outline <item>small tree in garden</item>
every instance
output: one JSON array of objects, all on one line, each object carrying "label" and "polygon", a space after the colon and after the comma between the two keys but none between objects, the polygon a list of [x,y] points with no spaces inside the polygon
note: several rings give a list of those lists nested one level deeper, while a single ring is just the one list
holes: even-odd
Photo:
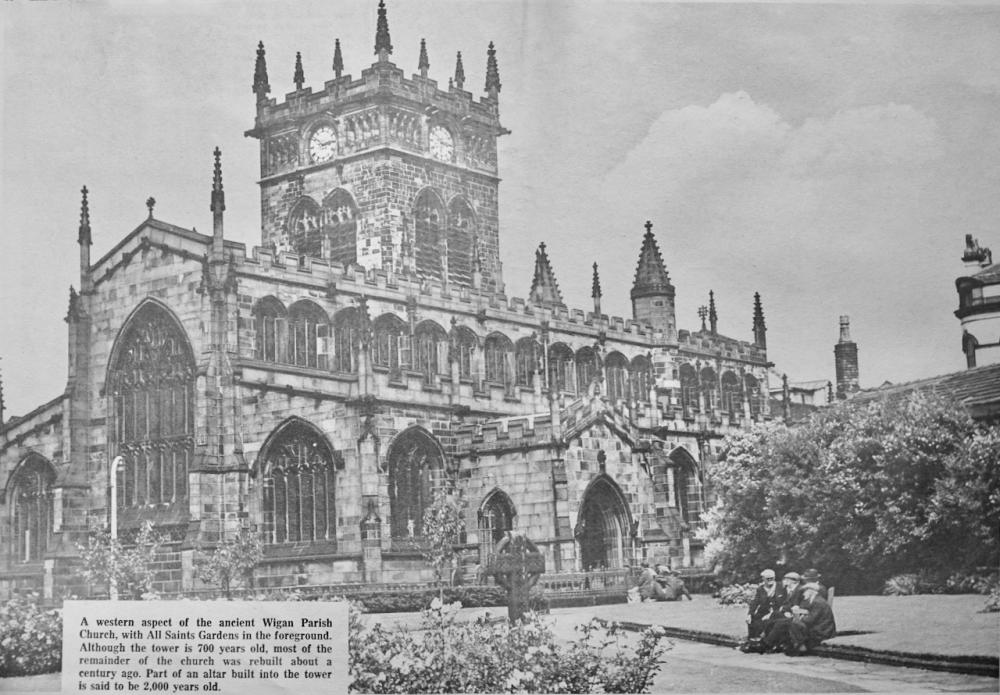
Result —
[{"label": "small tree in garden", "polygon": [[195,571],[198,578],[207,583],[218,585],[227,599],[232,599],[231,591],[237,585],[244,585],[253,588],[253,574],[262,557],[262,548],[259,536],[252,528],[244,527],[232,538],[220,543],[210,555],[200,552],[195,562]]},{"label": "small tree in garden", "polygon": [[434,569],[438,582],[443,582],[446,568],[451,566],[457,556],[455,547],[465,529],[464,500],[458,495],[437,492],[432,503],[425,509],[422,519],[422,527],[425,544],[423,551],[424,556]]},{"label": "small tree in garden", "polygon": [[86,546],[78,545],[82,563],[82,573],[88,583],[108,586],[111,594],[113,585],[120,598],[139,599],[154,592],[155,571],[153,567],[157,553],[164,539],[154,531],[151,523],[147,522],[140,527],[133,546],[125,547],[119,538],[112,538],[109,531],[105,531],[91,535]]}]

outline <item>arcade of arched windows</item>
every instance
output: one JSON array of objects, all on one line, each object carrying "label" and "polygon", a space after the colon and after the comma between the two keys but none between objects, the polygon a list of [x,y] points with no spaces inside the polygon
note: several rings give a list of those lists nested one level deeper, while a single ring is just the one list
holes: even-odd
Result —
[{"label": "arcade of arched windows", "polygon": [[347,265],[357,261],[358,206],[349,192],[338,187],[328,194],[321,205],[309,196],[303,196],[293,205],[286,222],[286,231],[289,244],[293,252],[301,255],[326,259]]},{"label": "arcade of arched windows", "polygon": [[32,453],[28,455],[14,471],[8,485],[8,500],[10,504],[13,547],[12,551],[17,561],[24,562],[40,561],[47,549],[53,528],[54,515],[52,487],[56,476],[52,465],[40,455]]},{"label": "arcade of arched windows", "polygon": [[757,379],[751,374],[746,374],[741,378],[732,370],[725,370],[720,377],[712,367],[704,367],[699,370],[692,365],[685,363],[680,366],[677,373],[680,386],[679,402],[686,415],[697,413],[704,409],[708,412],[720,411],[728,414],[732,418],[737,418],[743,414],[744,402],[749,404],[751,417],[759,417],[763,408],[763,396]]},{"label": "arcade of arched windows", "polygon": [[336,541],[335,473],[339,459],[320,432],[302,420],[294,419],[279,428],[262,449],[259,469],[262,473],[262,534],[265,542],[275,544],[294,542]]},{"label": "arcade of arched windows", "polygon": [[116,342],[108,372],[107,385],[112,415],[109,433],[113,453],[124,460],[118,472],[119,508],[172,507],[183,508],[187,498],[187,478],[193,455],[195,363],[191,347],[183,330],[167,310],[149,301],[131,317]]},{"label": "arcade of arched windows", "polygon": [[[452,378],[452,363],[457,364],[458,378],[470,382],[482,381],[510,390],[516,387],[534,389],[536,380],[541,379],[540,387],[573,396],[585,394],[592,383],[606,379],[605,391],[609,399],[648,402],[653,382],[651,363],[647,355],[638,355],[630,361],[620,353],[613,351],[605,362],[593,347],[585,346],[574,352],[566,343],[558,342],[549,346],[547,358],[542,345],[533,337],[520,338],[515,345],[504,333],[494,332],[482,339],[468,327],[454,324],[450,333],[433,320],[423,320],[411,331],[408,323],[395,314],[385,313],[370,323],[371,362],[376,370],[389,372],[395,379],[401,379],[404,372],[420,375],[428,382]],[[336,312],[331,319],[316,303],[301,299],[286,310],[279,300],[269,296],[258,301],[253,310],[256,359],[346,374],[356,373],[364,335],[369,330],[362,327],[359,309],[351,307]]]}]

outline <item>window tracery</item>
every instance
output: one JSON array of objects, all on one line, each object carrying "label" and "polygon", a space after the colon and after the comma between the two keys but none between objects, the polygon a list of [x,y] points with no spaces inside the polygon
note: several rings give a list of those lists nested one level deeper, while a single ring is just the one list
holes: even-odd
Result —
[{"label": "window tracery", "polygon": [[629,378],[628,363],[625,357],[621,353],[613,352],[608,355],[606,362],[607,382],[607,396],[612,402],[629,399]]},{"label": "window tracery", "polygon": [[519,386],[532,387],[535,374],[542,374],[542,348],[538,341],[528,336],[517,341],[515,353],[515,383]]},{"label": "window tracery", "polygon": [[441,280],[443,271],[443,259],[446,255],[445,240],[445,211],[440,199],[433,191],[426,189],[419,194],[414,206],[415,232],[414,242],[416,269],[418,276]]},{"label": "window tracery", "polygon": [[422,534],[422,522],[424,510],[432,503],[435,488],[441,483],[444,467],[444,462],[440,447],[432,437],[420,429],[412,428],[400,434],[391,446],[387,455],[391,525],[391,535],[393,539],[421,538]]},{"label": "window tracery", "polygon": [[651,389],[653,388],[654,382],[652,365],[649,358],[645,355],[638,355],[631,360],[629,378],[632,399],[633,398],[641,402],[649,402]]},{"label": "window tracery", "polygon": [[450,203],[448,218],[448,229],[447,244],[449,281],[467,286],[471,285],[472,273],[472,256],[476,231],[474,214],[470,205],[465,199],[457,197]]},{"label": "window tracery", "polygon": [[513,346],[507,337],[498,333],[494,333],[487,337],[484,344],[485,377],[487,382],[503,385],[510,384],[510,369],[508,364],[509,356],[513,351]]},{"label": "window tracery", "polygon": [[47,460],[36,454],[30,454],[16,470],[10,484],[10,500],[12,504],[12,528],[14,543],[13,550],[18,561],[23,562],[31,562],[41,560],[46,550],[53,530],[53,494],[52,487],[55,480],[55,472]]},{"label": "window tracery", "polygon": [[575,361],[572,350],[563,343],[555,343],[549,347],[548,372],[548,381],[549,389],[554,393],[563,392],[573,394],[577,393]]},{"label": "window tracery", "polygon": [[322,226],[324,234],[323,242],[327,247],[321,255],[325,258],[346,265],[357,262],[358,207],[352,196],[346,190],[337,188],[324,199],[322,210]]}]

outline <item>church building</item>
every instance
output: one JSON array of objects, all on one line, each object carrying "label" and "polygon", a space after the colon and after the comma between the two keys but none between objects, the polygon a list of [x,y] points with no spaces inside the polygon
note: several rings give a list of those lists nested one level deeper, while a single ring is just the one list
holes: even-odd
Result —
[{"label": "church building", "polygon": [[614,233],[634,239],[637,258],[628,319],[603,314],[598,265],[593,264],[593,306],[578,310],[565,305],[544,243],[535,252],[534,277],[526,298],[508,296],[501,272],[497,140],[502,136],[499,62],[492,42],[486,52],[486,87],[476,96],[466,82],[461,52],[446,86],[430,78],[425,46],[414,75],[393,64],[387,9],[380,1],[372,64],[355,77],[346,73],[338,40],[328,81],[307,88],[300,63],[284,101],[271,96],[264,43],[258,45],[252,87],[256,109],[248,135],[260,143],[261,246],[249,248],[226,239],[223,158],[216,148],[210,202],[212,234],[200,234],[149,215],[99,259],[89,253],[100,222],[91,220],[84,187],[78,229],[80,283],[69,295],[67,384],[63,395],[0,427],[0,599],[32,587],[50,597],[103,591],[80,586],[78,544],[113,521],[126,542],[147,521],[167,539],[158,568],[158,588],[167,593],[197,589],[195,556],[246,527],[260,533],[265,553],[254,578],[260,588],[309,584],[414,582],[434,578],[421,552],[423,511],[439,493],[463,499],[467,532],[457,541],[468,566],[483,562],[508,530],[523,533],[544,553],[547,573],[614,568],[648,559],[686,568],[703,562],[699,529],[712,496],[702,471],[727,434],[769,417],[765,323],[759,295],[747,300],[748,341],[721,335],[713,296],[694,330],[676,325],[675,293],[650,222]]}]

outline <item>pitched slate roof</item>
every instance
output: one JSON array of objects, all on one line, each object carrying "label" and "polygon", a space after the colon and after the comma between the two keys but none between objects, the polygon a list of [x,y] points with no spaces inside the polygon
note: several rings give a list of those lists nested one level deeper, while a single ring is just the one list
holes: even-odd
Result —
[{"label": "pitched slate roof", "polygon": [[1000,364],[972,368],[962,371],[899,384],[889,384],[873,389],[861,391],[852,397],[852,402],[866,402],[885,397],[889,398],[903,396],[918,390],[928,390],[953,399],[966,407],[976,419],[991,419],[1000,417]]}]

